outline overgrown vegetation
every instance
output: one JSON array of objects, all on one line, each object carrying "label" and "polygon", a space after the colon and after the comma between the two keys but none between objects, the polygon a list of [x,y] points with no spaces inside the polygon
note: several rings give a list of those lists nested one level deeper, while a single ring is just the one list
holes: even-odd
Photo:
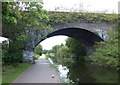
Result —
[{"label": "overgrown vegetation", "polygon": [[9,45],[5,44],[1,47],[3,48],[2,51],[3,51],[2,54],[3,52],[2,59],[2,64],[8,64],[17,65],[18,62],[22,61],[22,51],[21,44],[20,43],[16,41],[15,43],[15,41],[13,42],[11,41]]},{"label": "overgrown vegetation", "polygon": [[87,53],[87,51],[84,45],[82,44],[77,40],[72,38],[68,38],[66,41],[66,45],[69,49],[71,54],[73,54],[77,57],[74,58],[77,60],[82,60],[83,62],[84,58],[84,57]]},{"label": "overgrown vegetation", "polygon": [[84,61],[84,57],[86,56],[86,50],[84,45],[83,45],[78,41],[72,38],[68,38],[66,41],[66,43],[64,46],[63,44],[54,46],[52,49],[53,50],[48,51],[48,52],[47,56],[53,59],[54,62],[60,64],[61,63],[65,65],[65,64],[69,62],[73,62],[75,60],[79,60]]},{"label": "overgrown vegetation", "polygon": [[[0,56],[1,57],[2,57],[3,75],[3,83],[10,83],[14,80],[23,72],[30,66],[30,64],[20,63],[23,59],[23,50],[27,50],[25,48],[25,45],[28,45],[31,38],[33,38],[35,39],[39,37],[39,38],[43,38],[43,36],[42,32],[45,30],[50,31],[51,29],[51,28],[48,23],[49,20],[47,16],[47,11],[43,9],[42,4],[44,3],[40,2],[38,3],[36,2],[2,2],[2,36],[8,38],[9,40],[9,45],[5,44],[2,43],[3,46],[1,47],[3,48],[2,53],[4,55]],[[39,31],[41,34],[41,36],[35,36],[37,37],[32,36],[31,32],[32,30],[37,31]],[[44,24],[40,22],[43,22],[47,25],[42,25]],[[25,5],[23,6],[20,5]],[[24,11],[23,8],[23,7],[24,7]],[[31,29],[34,28],[36,29]]]},{"label": "overgrown vegetation", "polygon": [[2,76],[2,83],[4,84],[5,83],[9,83],[9,84],[13,82],[13,80],[14,80],[21,74],[29,67],[31,66],[31,64],[25,63],[19,63],[21,64],[17,64],[19,65],[15,67],[11,65],[3,65],[3,66],[2,70],[3,68]]},{"label": "overgrown vegetation", "polygon": [[118,67],[118,57],[120,54],[118,51],[118,31],[116,30],[111,30],[111,32],[109,34],[110,39],[105,42],[100,42],[95,45],[96,51],[90,56],[89,56],[93,61],[93,63],[97,64],[104,67]]},{"label": "overgrown vegetation", "polygon": [[[3,54],[2,59],[3,57],[3,64],[9,64],[18,63],[22,58],[23,57],[22,54],[23,49],[26,50],[25,47],[25,45],[30,44],[27,42],[29,42],[31,38],[36,38],[41,37],[42,39],[44,34],[43,34],[40,36],[35,37],[30,34],[31,28],[36,28],[31,30],[36,30],[41,32],[41,33],[45,30],[49,30],[51,29],[48,23],[49,20],[47,16],[47,11],[45,10],[43,10],[42,4],[43,4],[42,2],[36,3],[38,2],[21,2],[23,3],[17,2],[2,2],[2,20],[2,29],[3,37],[9,38],[9,46],[5,47],[4,46]],[[25,7],[23,11],[23,9],[20,4],[27,6]],[[43,22],[47,24],[45,25],[39,22]]]},{"label": "overgrown vegetation", "polygon": [[83,12],[85,13],[75,12],[49,12],[48,17],[50,18],[50,22],[48,23],[53,24],[65,23],[74,22],[81,22],[96,23],[106,22],[109,23],[107,22],[112,23],[116,23],[117,21],[117,14],[112,14],[98,13],[89,13],[85,12],[87,13]]},{"label": "overgrown vegetation", "polygon": [[91,55],[87,56],[86,55],[86,51],[85,47],[76,40],[71,38],[69,38],[66,40],[66,44],[64,45],[57,45],[52,48],[52,50],[48,51],[48,54],[47,55],[52,58],[54,62],[61,63],[64,65],[66,64],[66,61],[68,61],[72,62],[74,60],[79,60],[83,61],[84,59],[87,60],[89,59],[85,59],[88,58],[93,62],[91,63],[98,65],[98,66],[107,67],[111,67],[117,69],[119,69],[118,62],[118,57],[120,54],[118,50],[118,29],[112,29],[108,31],[109,38],[110,39],[106,41],[102,41],[95,44],[94,49],[95,47],[95,53],[94,51]]},{"label": "overgrown vegetation", "polygon": [[37,54],[42,55],[42,52],[43,50],[41,45],[37,45],[34,49],[34,52]]},{"label": "overgrown vegetation", "polygon": [[34,54],[34,59],[37,60],[39,59],[40,55],[36,54]]}]

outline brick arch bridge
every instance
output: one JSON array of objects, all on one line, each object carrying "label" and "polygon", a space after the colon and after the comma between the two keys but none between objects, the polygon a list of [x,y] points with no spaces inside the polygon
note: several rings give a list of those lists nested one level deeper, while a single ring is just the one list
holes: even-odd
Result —
[{"label": "brick arch bridge", "polygon": [[52,29],[53,27],[53,32],[50,32],[46,30],[41,33],[39,30],[34,30],[33,28],[28,31],[27,34],[28,36],[32,36],[37,37],[39,38],[34,38],[32,37],[27,40],[29,41],[25,46],[23,52],[23,57],[24,55],[23,61],[27,61],[25,59],[31,60],[29,61],[32,63],[34,62],[33,57],[34,59],[34,47],[40,43],[40,42],[45,39],[43,39],[37,36],[41,36],[46,37],[44,36],[50,37],[58,35],[65,35],[71,37],[72,37],[78,40],[82,43],[85,44],[86,48],[87,46],[88,48],[93,46],[95,42],[103,41],[104,39],[104,37],[99,35],[95,34],[96,30],[102,30],[101,33],[105,34],[105,30],[106,31],[109,29],[114,29],[116,25],[115,23],[106,23],[108,22],[95,23],[79,22],[80,23],[76,22],[73,22],[75,23],[71,23],[57,24],[51,25]]}]

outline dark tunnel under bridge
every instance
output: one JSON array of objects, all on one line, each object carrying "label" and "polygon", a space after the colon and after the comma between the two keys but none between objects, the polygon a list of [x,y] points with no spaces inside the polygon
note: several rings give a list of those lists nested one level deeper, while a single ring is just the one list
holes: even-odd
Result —
[{"label": "dark tunnel under bridge", "polygon": [[93,46],[95,43],[96,42],[104,41],[101,37],[94,33],[90,31],[84,29],[78,28],[63,28],[65,29],[61,29],[53,32],[47,35],[46,38],[41,40],[37,45],[42,41],[50,37],[57,36],[58,35],[62,35],[66,36],[71,37],[79,41],[80,41],[80,43],[85,45],[87,47],[93,47]]}]

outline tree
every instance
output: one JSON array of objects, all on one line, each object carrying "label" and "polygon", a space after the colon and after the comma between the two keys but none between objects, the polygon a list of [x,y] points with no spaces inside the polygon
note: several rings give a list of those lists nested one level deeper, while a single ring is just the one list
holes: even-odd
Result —
[{"label": "tree", "polygon": [[54,45],[50,51],[51,53],[55,53],[56,54],[58,50],[61,46],[62,45],[55,45],[55,47]]},{"label": "tree", "polygon": [[68,38],[66,41],[66,45],[69,49],[71,53],[76,55],[75,58],[77,60],[81,59],[84,60],[84,56],[85,56],[87,51],[86,50],[84,45],[79,42],[79,41],[72,38]]},{"label": "tree", "polygon": [[62,45],[58,50],[56,54],[56,56],[58,59],[57,60],[60,65],[62,63],[63,65],[67,65],[65,64],[69,62],[66,62],[71,60],[71,55],[68,47],[64,45]]},{"label": "tree", "polygon": [[64,45],[60,47],[57,52],[57,56],[63,58],[68,58],[69,56],[69,51],[68,47],[67,47]]},{"label": "tree", "polygon": [[17,9],[19,9],[19,4],[21,3],[13,2],[2,2],[2,28],[3,36],[9,38],[13,39],[11,38],[15,37],[15,33],[19,33],[20,29],[19,31],[18,24],[19,20],[22,18],[21,11]]},{"label": "tree", "polygon": [[[4,63],[8,63],[8,62],[9,61],[10,61],[9,63],[13,63],[15,62],[15,63],[19,61],[22,57],[22,51],[24,47],[24,45],[29,41],[25,40],[30,38],[30,36],[27,36],[25,32],[31,29],[32,28],[36,28],[33,30],[38,30],[40,31],[42,35],[37,37],[43,37],[42,34],[43,36],[42,32],[45,30],[50,30],[50,27],[48,23],[49,19],[47,16],[47,11],[43,9],[42,4],[44,3],[40,2],[39,3],[37,2],[2,2],[2,29],[3,35],[1,36],[8,38],[9,38],[9,46],[10,44],[9,48],[6,48],[3,53],[4,54],[3,57],[4,58],[3,61]],[[23,10],[21,5],[19,4],[25,5]],[[20,59],[16,58],[17,57],[18,57],[19,55]],[[43,25],[43,21],[45,24],[47,25]],[[7,62],[6,59],[7,59],[8,59]],[[32,37],[34,38],[33,35]],[[10,57],[12,58],[9,58]]]},{"label": "tree", "polygon": [[58,50],[60,49],[62,45],[55,45],[57,46],[53,46],[52,49],[48,51],[48,54],[51,59],[53,59],[54,62],[58,63],[59,57],[57,54]]},{"label": "tree", "polygon": [[43,54],[47,54],[48,52],[48,50],[44,49],[43,52]]},{"label": "tree", "polygon": [[[43,10],[42,4],[43,4],[42,2],[36,3],[38,2],[20,2],[22,3],[18,2],[2,2],[2,17],[3,15],[2,21],[3,27],[2,32],[3,30],[3,36],[9,38],[9,39],[13,39],[20,35],[22,35],[24,31],[30,29],[31,27],[34,28],[32,27],[37,28],[34,30],[45,30],[50,29],[49,25],[46,23],[50,20],[49,19],[47,16],[47,11],[45,10]],[[25,5],[24,7],[23,5],[24,9],[23,11],[22,8],[20,4]],[[42,23],[39,22],[45,22],[46,24],[47,25],[43,25]]]},{"label": "tree", "polygon": [[41,45],[39,45],[34,48],[34,52],[37,54],[42,55],[42,52],[43,50]]},{"label": "tree", "polygon": [[118,60],[119,62],[118,56],[119,58],[120,53],[118,49],[119,45],[118,42],[119,44],[119,37],[118,32],[119,34],[118,29],[113,29],[108,33],[109,35],[109,40],[108,40],[105,42],[101,41],[101,42],[96,43],[95,48],[96,46],[96,51],[92,53],[93,54],[89,56],[93,62],[94,63],[101,66],[108,67],[113,67],[117,69],[119,69],[119,68],[118,64],[119,66]]}]

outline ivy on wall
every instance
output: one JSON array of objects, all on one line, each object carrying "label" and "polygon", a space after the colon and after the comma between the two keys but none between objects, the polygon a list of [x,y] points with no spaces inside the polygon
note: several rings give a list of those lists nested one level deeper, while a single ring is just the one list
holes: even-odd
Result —
[{"label": "ivy on wall", "polygon": [[115,14],[111,14],[99,13],[88,13],[74,12],[49,12],[48,15],[50,19],[50,22],[48,23],[52,24],[56,24],[61,23],[59,24],[63,23],[76,22],[80,22],[95,23],[99,23],[104,22],[109,23],[107,22],[112,23],[116,23],[117,21],[117,16],[119,15]]}]

